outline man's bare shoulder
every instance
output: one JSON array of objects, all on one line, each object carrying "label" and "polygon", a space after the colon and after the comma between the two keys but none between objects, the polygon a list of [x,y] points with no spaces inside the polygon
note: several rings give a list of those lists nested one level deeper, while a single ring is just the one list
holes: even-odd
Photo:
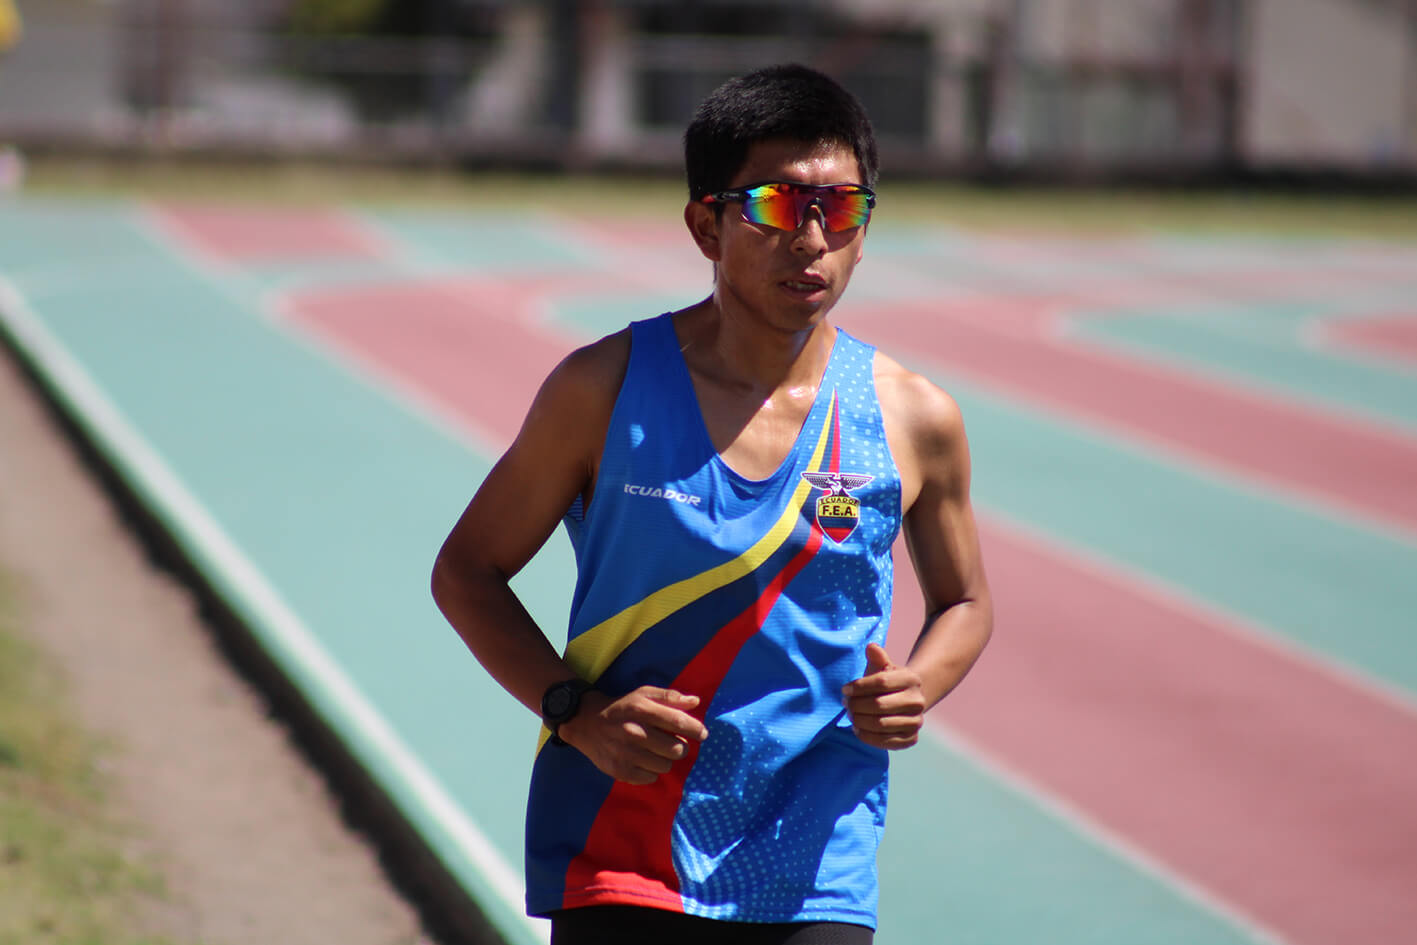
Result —
[{"label": "man's bare shoulder", "polygon": [[904,440],[912,453],[922,458],[946,454],[959,447],[964,437],[964,425],[960,408],[952,396],[927,378],[906,368],[880,351],[875,354],[874,373],[877,391],[888,432]]},{"label": "man's bare shoulder", "polygon": [[575,350],[564,357],[543,382],[527,419],[544,418],[547,413],[581,419],[603,414],[607,419],[617,397],[627,369],[630,351],[630,330],[626,328]]},{"label": "man's bare shoulder", "polygon": [[617,394],[628,365],[631,342],[631,329],[626,328],[577,349],[566,355],[549,376],[548,381],[554,379],[558,384],[572,388],[582,394]]},{"label": "man's bare shoulder", "polygon": [[626,329],[570,352],[546,377],[527,412],[517,436],[487,481],[493,480],[523,508],[534,508],[537,495],[546,494],[545,506],[551,510],[546,521],[554,523],[573,498],[594,480],[603,443],[629,361],[630,331]]}]

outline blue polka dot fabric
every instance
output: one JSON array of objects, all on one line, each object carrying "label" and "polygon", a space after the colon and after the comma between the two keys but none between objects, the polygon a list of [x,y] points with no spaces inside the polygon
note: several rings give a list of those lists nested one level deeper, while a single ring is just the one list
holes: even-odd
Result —
[{"label": "blue polka dot fabric", "polygon": [[712,446],[669,314],[633,324],[631,359],[608,433],[595,498],[566,521],[579,565],[567,654],[573,664],[599,653],[598,687],[614,696],[645,684],[673,686],[698,693],[709,738],[656,784],[642,787],[610,782],[572,749],[545,747],[537,754],[528,817],[528,905],[533,914],[594,903],[649,905],[712,918],[757,922],[837,921],[875,926],[877,896],[875,859],[886,808],[887,757],[856,738],[841,700],[841,686],[863,674],[867,642],[885,642],[892,590],[891,548],[901,525],[900,479],[885,439],[873,376],[874,349],[839,329],[815,402],[791,453],[771,478],[749,481],[724,463]]}]

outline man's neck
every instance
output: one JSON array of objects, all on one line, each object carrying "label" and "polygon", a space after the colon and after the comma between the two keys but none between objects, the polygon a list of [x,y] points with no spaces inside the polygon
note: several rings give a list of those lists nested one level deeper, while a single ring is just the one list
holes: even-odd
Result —
[{"label": "man's neck", "polygon": [[782,330],[764,320],[723,310],[710,298],[683,313],[678,326],[681,349],[692,370],[710,379],[716,384],[766,396],[785,387],[815,386],[819,382],[835,338],[836,328],[824,318],[811,326],[797,331]]}]

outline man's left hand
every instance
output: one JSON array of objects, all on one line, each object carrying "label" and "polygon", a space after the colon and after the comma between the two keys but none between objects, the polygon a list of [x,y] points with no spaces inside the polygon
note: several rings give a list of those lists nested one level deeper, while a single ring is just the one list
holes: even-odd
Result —
[{"label": "man's left hand", "polygon": [[843,696],[857,736],[868,744],[893,751],[917,744],[924,719],[926,704],[920,676],[913,669],[895,665],[881,646],[872,642],[866,647],[867,665],[865,675],[843,687]]}]

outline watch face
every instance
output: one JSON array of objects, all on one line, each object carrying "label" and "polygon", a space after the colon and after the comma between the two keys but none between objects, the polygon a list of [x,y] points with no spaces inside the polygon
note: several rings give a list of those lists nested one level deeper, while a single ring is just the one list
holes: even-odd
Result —
[{"label": "watch face", "polygon": [[558,686],[549,691],[546,695],[544,710],[546,715],[555,718],[565,714],[571,707],[573,695],[566,686]]}]

